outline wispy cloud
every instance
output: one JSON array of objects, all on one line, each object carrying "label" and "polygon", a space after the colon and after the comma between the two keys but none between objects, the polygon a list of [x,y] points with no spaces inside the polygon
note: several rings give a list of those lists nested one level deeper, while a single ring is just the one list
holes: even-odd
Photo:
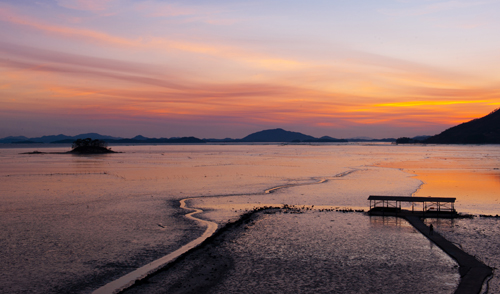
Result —
[{"label": "wispy cloud", "polygon": [[464,104],[480,104],[489,103],[492,101],[488,100],[467,100],[444,101],[442,100],[434,101],[430,100],[432,101],[408,101],[402,102],[386,103],[373,105],[376,107],[390,107],[403,108],[419,106],[432,106],[430,107],[439,106],[451,105]]},{"label": "wispy cloud", "polygon": [[[490,65],[495,53],[469,58],[464,63],[460,58],[495,48],[495,39],[488,28],[474,26],[481,17],[469,17],[468,11],[483,11],[496,1],[422,1],[406,0],[382,12],[388,15],[405,17],[388,17],[375,13],[366,14],[351,10],[350,5],[338,7],[347,17],[334,13],[327,19],[311,19],[312,11],[302,14],[275,6],[264,1],[226,4],[201,1],[178,2],[154,0],[106,0],[102,1],[64,0],[41,0],[21,5],[14,1],[0,1],[0,65],[2,101],[2,113],[23,113],[43,121],[70,113],[83,121],[90,115],[117,121],[116,125],[129,121],[177,122],[207,128],[210,123],[233,125],[301,125],[342,128],[365,126],[397,128],[450,124],[489,112],[493,106],[499,105],[500,89],[495,85],[497,73]],[[441,23],[470,24],[478,30],[440,35],[444,30],[428,31],[429,26],[412,22],[417,18]],[[321,8],[319,0],[312,5],[296,5],[302,9]],[[255,5],[246,10],[241,5]],[[0,116],[0,125],[7,120]]]},{"label": "wispy cloud", "polygon": [[266,55],[262,53],[253,52],[237,47],[233,47],[221,44],[214,45],[206,43],[198,43],[180,40],[168,39],[161,37],[142,37],[134,39],[113,35],[103,32],[94,30],[77,28],[50,24],[25,16],[18,15],[15,11],[5,8],[0,8],[0,20],[18,25],[25,26],[47,33],[57,35],[62,37],[89,41],[131,49],[135,48],[140,49],[152,49],[161,51],[170,50],[178,50],[186,52],[213,56],[246,64],[247,66],[264,68],[270,70],[288,70],[300,68],[306,66],[300,61],[287,59]]},{"label": "wispy cloud", "polygon": [[47,63],[46,62],[63,64],[87,68],[93,68],[102,70],[124,72],[139,72],[153,74],[157,74],[165,71],[165,68],[156,65],[111,59],[107,58],[85,56],[80,54],[75,54],[32,47],[19,45],[10,43],[0,42],[0,52],[5,56],[11,56],[26,60],[32,60]]},{"label": "wispy cloud", "polygon": [[[494,89],[411,87],[406,86],[389,95],[383,86],[367,87],[365,91],[336,90],[318,90],[305,85],[285,83],[270,81],[266,83],[233,83],[203,84],[178,75],[158,66],[71,54],[38,49],[5,43],[0,43],[0,51],[4,56],[0,61],[3,67],[22,69],[32,72],[41,72],[53,74],[53,78],[45,75],[46,79],[39,82],[36,92],[38,97],[46,97],[52,99],[62,99],[67,102],[58,102],[58,109],[80,107],[95,108],[124,116],[165,117],[180,119],[187,117],[194,119],[217,119],[229,121],[266,122],[275,122],[292,123],[298,119],[305,122],[322,125],[403,123],[401,117],[413,117],[421,122],[430,121],[441,123],[446,120],[440,115],[423,115],[422,113],[439,113],[438,106],[457,107],[464,104],[473,105],[491,105],[495,99],[479,99],[471,100],[471,96],[484,97],[498,95],[498,90]],[[432,80],[435,75],[425,76],[425,72],[433,72],[433,68],[377,56],[359,54],[358,62],[396,69],[401,72],[421,73],[410,78],[411,84],[419,84],[418,80]],[[93,81],[92,86],[86,87],[67,85],[56,82],[62,74],[68,80],[73,76],[75,81],[85,77]],[[396,96],[399,101],[374,104],[369,102],[374,98],[383,99]],[[86,96],[86,100],[73,105],[75,100]],[[415,97],[433,97],[428,100],[416,100]],[[23,79],[29,79],[30,74],[24,74]],[[31,79],[31,87],[38,85]],[[470,113],[460,117],[468,117]]]}]

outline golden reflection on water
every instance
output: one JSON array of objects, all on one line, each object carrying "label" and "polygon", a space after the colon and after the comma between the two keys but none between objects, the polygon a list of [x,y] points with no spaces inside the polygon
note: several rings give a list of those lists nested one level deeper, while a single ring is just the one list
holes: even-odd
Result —
[{"label": "golden reflection on water", "polygon": [[427,157],[420,160],[411,160],[379,164],[379,166],[401,169],[416,176],[413,176],[424,183],[413,195],[423,197],[431,196],[434,197],[456,197],[456,202],[455,207],[459,212],[497,214],[500,212],[500,171],[498,168],[498,161],[488,158],[480,157],[476,158],[472,156],[463,157],[458,153],[445,157]]},{"label": "golden reflection on water", "polygon": [[485,172],[464,170],[419,170],[415,171],[416,175],[424,184],[413,196],[428,196],[453,197],[457,197],[457,204],[463,203],[486,204],[499,204],[500,196],[500,173]]}]

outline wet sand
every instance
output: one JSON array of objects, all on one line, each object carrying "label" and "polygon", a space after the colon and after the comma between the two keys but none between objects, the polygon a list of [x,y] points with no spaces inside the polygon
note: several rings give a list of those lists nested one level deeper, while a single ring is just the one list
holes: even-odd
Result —
[{"label": "wet sand", "polygon": [[458,284],[458,267],[445,253],[435,246],[431,246],[425,238],[406,222],[392,219],[385,223],[379,218],[371,218],[361,213],[345,213],[305,209],[300,211],[286,210],[265,211],[248,215],[220,230],[200,246],[157,273],[123,293],[329,293],[413,293],[415,288],[420,293],[452,293]]},{"label": "wet sand", "polygon": [[203,243],[206,240],[214,234],[217,229],[217,224],[213,222],[208,221],[194,217],[194,215],[202,212],[203,210],[186,207],[186,199],[180,200],[180,208],[187,210],[194,210],[184,215],[189,219],[199,223],[203,226],[207,226],[205,232],[199,237],[184,245],[178,249],[171,253],[153,261],[103,286],[92,292],[94,294],[100,294],[115,293],[127,288],[134,283],[156,272],[167,264],[175,260],[184,254]]},{"label": "wet sand", "polygon": [[234,259],[218,246],[223,242],[233,242],[237,235],[242,233],[247,228],[246,224],[254,222],[257,217],[254,211],[243,215],[235,222],[229,223],[203,242],[202,244],[186,253],[153,274],[135,283],[130,287],[119,293],[207,293],[234,268]]},{"label": "wet sand", "polygon": [[[213,236],[218,227],[217,223],[194,216],[203,212],[201,209],[188,207],[186,203],[190,200],[195,199],[200,197],[180,199],[180,208],[191,212],[187,213],[185,217],[196,222],[201,226],[207,228],[201,236],[182,246],[173,252],[132,271],[123,276],[104,285],[91,293],[96,294],[100,294],[117,293],[122,291],[152,275],[189,252],[206,241],[209,242],[209,238]],[[306,181],[301,183],[297,183],[278,186],[267,189],[261,193],[255,193],[251,195],[259,195],[270,194],[282,189],[300,186],[304,186],[321,184],[327,182],[327,179],[322,179],[318,181]],[[270,207],[255,208],[250,212],[243,215],[237,222],[230,224],[226,224],[223,229],[218,231],[225,231],[236,224],[240,223],[245,219],[262,210],[269,210]],[[334,177],[343,177],[353,172],[343,172]],[[226,195],[224,196],[212,196],[217,198],[234,196],[236,195]],[[286,205],[286,210],[296,211],[295,209]],[[280,211],[278,207],[274,208]],[[163,227],[160,223],[159,226]]]},{"label": "wet sand", "polygon": [[500,280],[497,273],[495,273],[500,266],[500,244],[497,239],[500,234],[499,218],[492,218],[476,217],[474,218],[459,219],[451,222],[433,219],[426,220],[426,224],[433,223],[436,231],[458,247],[488,266],[495,269],[494,276],[484,284],[488,291],[487,293],[500,293]]},{"label": "wet sand", "polygon": [[[254,206],[286,203],[298,205],[333,206],[358,208],[367,206],[366,197],[371,194],[390,195],[411,195],[422,182],[411,174],[421,174],[420,163],[424,163],[431,169],[428,180],[434,179],[446,169],[480,171],[480,175],[489,174],[488,182],[494,182],[500,160],[497,147],[429,146],[406,147],[385,145],[375,146],[290,146],[158,146],[122,147],[127,153],[101,156],[19,155],[17,150],[0,149],[1,167],[0,171],[2,214],[1,224],[4,228],[0,242],[5,253],[0,260],[3,269],[1,279],[3,287],[0,293],[26,292],[39,293],[59,292],[87,293],[177,249],[202,235],[205,230],[199,223],[185,218],[185,211],[179,208],[179,200],[188,197],[198,197],[189,201],[189,205],[203,210],[202,218],[223,226]],[[448,240],[462,244],[466,252],[479,256],[487,264],[498,268],[500,254],[497,230],[492,230],[495,220],[461,220],[459,229],[456,225],[444,234]],[[465,208],[487,214],[498,214],[498,201],[495,197],[477,201],[475,195],[461,197],[457,207],[461,211]],[[233,250],[249,247],[253,236],[258,237],[272,234],[261,229],[246,229],[234,241],[245,240],[244,244],[223,242],[234,256],[245,253]],[[313,186],[299,186],[262,195],[265,189],[327,178],[328,182]],[[226,272],[228,282],[241,268],[240,258],[232,258],[235,270]],[[340,228],[354,222],[351,218],[336,222]],[[355,170],[345,178],[334,175]],[[425,187],[432,187],[432,182],[426,183],[420,193],[426,193]],[[498,290],[500,285],[494,278],[490,281]],[[469,173],[460,179],[461,183],[470,178]],[[414,170],[404,167],[411,167],[410,161],[417,163]],[[400,274],[396,269],[386,275]],[[451,190],[457,181],[449,182]],[[497,190],[488,188],[495,196]],[[298,240],[298,245],[309,243]],[[222,199],[218,195],[230,196]]]}]

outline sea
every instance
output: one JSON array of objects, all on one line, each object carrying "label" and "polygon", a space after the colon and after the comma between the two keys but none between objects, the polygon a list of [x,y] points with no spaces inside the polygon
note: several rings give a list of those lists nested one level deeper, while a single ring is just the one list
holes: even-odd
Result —
[{"label": "sea", "polygon": [[[52,145],[1,145],[0,153],[0,293],[91,293],[206,236],[208,222],[219,229],[239,219],[245,213],[262,206],[294,206],[303,208],[300,214],[267,214],[221,247],[233,263],[222,279],[206,289],[206,293],[453,293],[459,281],[458,264],[403,220],[368,216],[359,212],[344,213],[348,210],[368,210],[369,195],[456,197],[455,210],[476,216],[468,219],[449,220],[427,219],[439,233],[494,269],[500,266],[500,213],[500,145],[396,145],[384,143],[337,143],[303,144],[281,144],[118,145],[110,147],[119,153],[96,155],[63,154],[70,146]],[[483,293],[500,293],[500,280],[496,274],[483,286]],[[25,154],[37,150],[44,154]],[[185,215],[190,212],[197,212],[189,218]]]}]

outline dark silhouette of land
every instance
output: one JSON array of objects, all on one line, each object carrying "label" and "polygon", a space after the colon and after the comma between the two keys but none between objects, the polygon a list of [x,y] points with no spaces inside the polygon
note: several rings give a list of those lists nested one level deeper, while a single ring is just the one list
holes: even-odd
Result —
[{"label": "dark silhouette of land", "polygon": [[73,143],[75,140],[80,139],[90,138],[94,139],[105,140],[106,141],[115,139],[119,139],[121,138],[97,134],[99,133],[84,133],[86,134],[81,134],[74,136],[69,136],[61,134],[57,135],[53,135],[38,137],[29,138],[24,136],[11,136],[0,139],[0,143],[12,143],[16,144],[37,143],[52,143],[56,142],[67,143]]},{"label": "dark silhouette of land", "polygon": [[135,138],[129,139],[128,139],[106,140],[110,143],[131,143],[138,144],[136,143],[143,144],[156,144],[161,143],[180,144],[180,143],[184,144],[188,143],[189,144],[201,144],[205,143],[205,141],[195,137],[168,138],[148,138],[141,136],[136,136]]},{"label": "dark silhouette of land", "polygon": [[348,142],[347,140],[334,138],[328,136],[324,136],[320,138],[316,138],[312,136],[306,135],[299,132],[293,132],[284,130],[280,128],[265,130],[253,133],[241,139],[241,142]]},{"label": "dark silhouette of land", "polygon": [[45,136],[34,138],[29,138],[22,136],[11,136],[0,139],[0,143],[15,144],[41,144],[45,143],[58,144],[72,144],[75,140],[89,138],[102,140],[109,143],[144,144],[171,143],[205,143],[205,141],[194,137],[166,138],[148,138],[140,135],[129,139],[102,135],[95,133],[88,133],[86,134],[82,134],[75,136],[58,135],[54,136]]},{"label": "dark silhouette of land", "polygon": [[87,146],[85,147],[78,147],[67,152],[67,153],[78,154],[99,154],[114,153],[118,153],[108,148],[103,147]]},{"label": "dark silhouette of land", "polygon": [[107,142],[97,139],[87,138],[85,139],[78,139],[74,141],[72,145],[72,150],[68,152],[70,153],[77,154],[100,154],[111,153],[115,153],[117,152],[110,150],[112,149],[107,148]]},{"label": "dark silhouette of land", "polygon": [[11,143],[14,144],[39,144],[43,142],[37,142],[30,140],[25,140],[23,141],[18,141]]},{"label": "dark silhouette of land", "polygon": [[422,141],[422,143],[447,144],[500,144],[500,109],[497,109],[486,116],[466,122],[448,129],[439,134]]},{"label": "dark silhouette of land", "polygon": [[253,133],[243,138],[242,141],[247,142],[289,142],[296,141],[311,140],[315,139],[314,137],[297,132],[286,131],[280,128],[274,129],[265,130]]},{"label": "dark silhouette of land", "polygon": [[29,138],[22,136],[11,136],[0,139],[0,143],[11,144],[32,144],[36,143],[41,144],[47,143],[56,144],[69,144],[74,142],[75,140],[89,138],[102,140],[112,144],[201,144],[209,142],[218,143],[250,143],[254,142],[261,143],[298,143],[303,142],[307,143],[350,142],[393,142],[397,139],[392,138],[374,139],[366,137],[360,137],[345,139],[340,139],[328,136],[323,136],[318,138],[298,132],[287,131],[280,128],[265,130],[253,133],[241,139],[226,138],[222,139],[201,139],[194,137],[150,138],[140,135],[130,138],[122,138],[103,135],[96,133],[81,134],[76,136],[56,135]]},{"label": "dark silhouette of land", "polygon": [[122,152],[116,152],[107,147],[107,143],[103,140],[88,138],[83,139],[78,139],[72,142],[72,150],[67,152],[43,152],[37,151],[21,153],[22,154],[97,154],[118,153]]},{"label": "dark silhouette of land", "polygon": [[[130,139],[121,138],[115,139],[105,139],[106,142],[116,144],[114,143],[121,144],[148,144],[171,143],[206,143],[202,140],[194,137],[170,138],[147,138],[140,135]],[[73,143],[72,139],[66,139],[50,142],[55,144],[64,143]]]},{"label": "dark silhouette of land", "polygon": [[401,137],[395,140],[395,143],[398,144],[404,144],[417,143],[421,143],[425,140],[431,137],[432,136],[417,136],[412,138],[406,137]]}]

